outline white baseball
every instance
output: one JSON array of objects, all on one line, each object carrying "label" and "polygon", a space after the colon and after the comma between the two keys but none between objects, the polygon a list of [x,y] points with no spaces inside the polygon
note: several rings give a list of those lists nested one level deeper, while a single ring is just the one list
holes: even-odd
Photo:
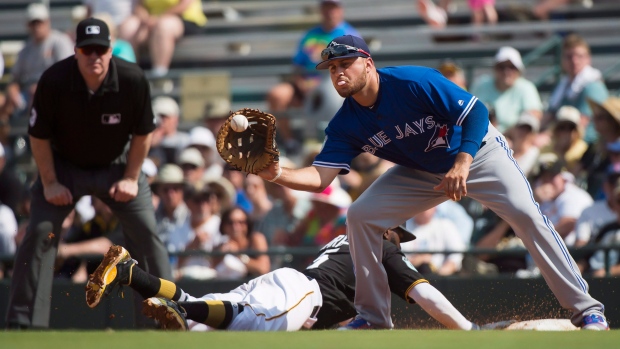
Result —
[{"label": "white baseball", "polygon": [[240,114],[235,114],[231,120],[231,128],[236,132],[242,132],[246,130],[248,128],[249,124],[248,120],[245,116]]}]

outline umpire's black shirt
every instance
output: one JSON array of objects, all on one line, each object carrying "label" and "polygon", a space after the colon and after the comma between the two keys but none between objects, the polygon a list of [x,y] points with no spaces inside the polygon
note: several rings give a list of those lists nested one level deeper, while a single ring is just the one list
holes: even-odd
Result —
[{"label": "umpire's black shirt", "polygon": [[141,69],[135,64],[112,57],[107,75],[99,89],[93,93],[89,91],[81,74],[74,55],[53,65],[44,72],[38,84],[29,121],[29,134],[35,138],[51,140],[53,154],[81,168],[99,168],[108,166],[123,155],[131,135],[147,135],[155,129],[155,123],[151,105],[149,85]]}]

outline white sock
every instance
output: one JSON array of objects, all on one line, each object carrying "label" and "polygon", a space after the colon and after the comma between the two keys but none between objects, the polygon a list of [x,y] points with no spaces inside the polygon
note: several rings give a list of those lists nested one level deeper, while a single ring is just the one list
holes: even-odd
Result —
[{"label": "white sock", "polygon": [[445,297],[445,296],[434,287],[428,283],[421,283],[412,288],[408,294],[424,310],[435,319],[445,326],[450,329],[471,330],[473,326],[472,322],[466,319]]}]

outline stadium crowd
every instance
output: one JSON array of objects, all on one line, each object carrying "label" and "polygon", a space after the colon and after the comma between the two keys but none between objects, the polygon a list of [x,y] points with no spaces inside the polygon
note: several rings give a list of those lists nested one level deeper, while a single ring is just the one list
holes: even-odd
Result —
[{"label": "stadium crowd", "polygon": [[[318,194],[298,192],[228,168],[215,148],[215,134],[232,107],[227,99],[206,105],[203,118],[188,128],[181,128],[183,116],[178,101],[170,96],[158,96],[151,101],[157,123],[148,157],[141,168],[151,185],[158,234],[169,252],[175,279],[231,279],[262,275],[281,266],[304,267],[309,261],[303,257],[291,260],[284,254],[266,254],[270,249],[293,247],[318,248],[344,232],[347,207],[392,164],[366,153],[354,160],[352,171]],[[592,246],[620,245],[620,100],[607,90],[600,70],[593,66],[588,42],[574,34],[564,36],[561,65],[563,76],[547,100],[542,99],[535,85],[524,77],[525,67],[518,49],[503,46],[496,53],[492,73],[468,83],[455,61],[436,66],[448,79],[469,90],[488,106],[492,123],[503,133],[513,149],[512,155],[531,184],[531,189],[543,212],[570,248],[588,247],[587,252],[575,254],[584,275],[607,276],[606,263],[611,275],[620,275],[620,249],[614,249],[607,253]],[[507,224],[488,209],[466,198],[458,202],[449,201],[403,222],[418,238],[401,246],[411,262],[422,274],[441,275],[513,273],[519,277],[538,277],[540,272],[524,252],[523,256],[473,255],[465,253],[470,248],[503,250],[526,249]],[[0,104],[0,256],[13,256],[25,232],[29,215],[29,186],[34,178],[19,172],[15,164],[23,151],[8,141],[9,125],[26,119],[38,76],[54,63],[72,54],[72,38],[53,29],[46,6],[32,3],[27,10],[30,38],[12,69],[12,77]],[[146,44],[154,63],[153,72],[157,77],[166,76],[176,39],[195,33],[207,23],[203,13],[196,15],[196,0],[180,0],[176,6],[165,8],[166,1],[143,1],[134,9],[129,1],[87,1],[91,14],[104,16],[115,34],[115,55],[133,61]],[[96,256],[104,254],[112,244],[124,245],[121,228],[109,207],[96,198],[82,197],[65,221],[58,251],[56,276],[83,283],[98,264]],[[287,108],[300,106],[308,92],[320,83],[304,69],[318,63],[317,47],[322,47],[334,37],[356,30],[343,21],[342,4],[339,0],[320,0],[324,25],[312,29],[301,41],[293,66],[296,77],[273,88],[267,98],[272,112],[285,120]],[[318,150],[292,135],[284,128],[282,165],[291,168],[309,165]],[[0,276],[11,276],[11,262],[5,258],[0,268]]]}]

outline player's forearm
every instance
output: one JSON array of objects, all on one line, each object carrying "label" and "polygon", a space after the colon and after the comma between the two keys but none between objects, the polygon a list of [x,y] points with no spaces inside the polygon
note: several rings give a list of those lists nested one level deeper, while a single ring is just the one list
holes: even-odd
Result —
[{"label": "player's forearm", "polygon": [[148,153],[151,141],[152,133],[147,135],[133,135],[127,157],[127,162],[124,174],[124,178],[129,178],[137,180],[140,174],[142,164]]},{"label": "player's forearm", "polygon": [[46,139],[41,139],[31,136],[30,137],[30,143],[33,156],[38,169],[39,175],[44,186],[46,186],[57,182],[50,141]]},{"label": "player's forearm", "polygon": [[314,166],[310,166],[302,169],[294,169],[282,168],[282,174],[276,181],[276,183],[290,188],[296,190],[312,192],[320,192],[329,186],[337,174],[339,170],[335,169],[318,168]]}]

